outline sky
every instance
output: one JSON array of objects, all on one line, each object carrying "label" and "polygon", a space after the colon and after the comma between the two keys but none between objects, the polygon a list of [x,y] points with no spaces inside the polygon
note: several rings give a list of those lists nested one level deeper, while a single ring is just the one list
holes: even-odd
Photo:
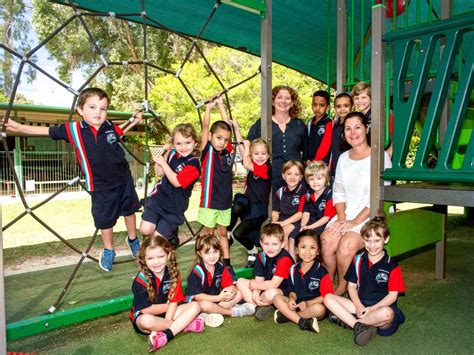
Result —
[{"label": "sky", "polygon": [[[35,104],[39,105],[63,107],[70,107],[74,95],[41,73],[37,72],[37,77],[32,83],[28,83],[23,74],[17,91],[22,94],[28,99],[32,100]],[[58,78],[57,71],[58,63],[54,60],[50,58],[46,48],[41,48],[37,53],[37,65],[53,76]],[[80,71],[73,73],[72,83],[65,83],[76,89],[85,81]],[[33,47],[40,43],[34,28],[31,24],[31,30],[28,37],[32,40]],[[31,23],[32,10],[31,0],[26,0],[25,3],[27,7],[27,17]]]}]

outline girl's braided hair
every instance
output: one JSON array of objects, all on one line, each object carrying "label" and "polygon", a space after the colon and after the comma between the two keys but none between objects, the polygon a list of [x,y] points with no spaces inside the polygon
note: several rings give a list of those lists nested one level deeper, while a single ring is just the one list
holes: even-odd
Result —
[{"label": "girl's braided hair", "polygon": [[167,264],[169,272],[169,276],[171,283],[171,287],[168,294],[168,303],[173,298],[177,283],[179,274],[179,271],[177,266],[176,253],[174,249],[168,240],[160,236],[152,236],[144,238],[142,244],[141,244],[137,259],[140,271],[145,276],[147,283],[147,288],[148,298],[151,303],[156,299],[156,292],[150,276],[151,272],[146,265],[146,253],[149,247],[152,249],[157,248],[162,248],[168,256],[168,262]]}]

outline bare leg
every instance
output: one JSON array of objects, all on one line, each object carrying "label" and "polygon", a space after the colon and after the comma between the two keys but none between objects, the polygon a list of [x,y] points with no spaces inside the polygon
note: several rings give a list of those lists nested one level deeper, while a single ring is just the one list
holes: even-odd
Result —
[{"label": "bare leg", "polygon": [[105,249],[113,250],[113,229],[111,228],[107,228],[109,229],[102,229],[101,231],[101,235],[103,243]]},{"label": "bare leg", "polygon": [[185,304],[179,305],[175,313],[172,325],[169,328],[173,333],[175,335],[179,334],[187,326],[197,317],[201,310],[199,303],[195,302],[191,302]]},{"label": "bare leg", "polygon": [[223,259],[230,259],[229,240],[228,242],[227,233],[227,227],[217,224],[217,232],[221,246],[223,253]]},{"label": "bare leg", "polygon": [[316,318],[319,320],[323,318],[325,316],[326,312],[326,308],[323,304],[317,303],[308,307],[303,311],[298,312],[298,315],[303,318]]},{"label": "bare leg", "polygon": [[336,315],[339,319],[348,325],[353,328],[357,320],[353,315],[356,311],[355,307],[351,300],[334,294],[327,294],[324,299],[324,303],[330,311]]},{"label": "bare leg", "polygon": [[250,283],[250,280],[242,278],[238,278],[236,286],[239,291],[240,291],[245,302],[250,303],[256,306],[256,305],[252,298],[252,292],[249,287]]},{"label": "bare leg", "polygon": [[156,225],[150,222],[143,220],[142,219],[140,226],[140,230],[141,234],[145,237],[153,236],[156,232]]},{"label": "bare leg", "polygon": [[125,223],[129,238],[132,240],[136,238],[136,218],[135,214],[131,214],[133,215],[125,216],[124,219]]},{"label": "bare leg", "polygon": [[199,303],[201,307],[202,312],[209,313],[216,313],[228,316],[232,316],[232,312],[231,308],[224,307],[219,304],[213,303],[215,302],[205,301],[200,301]]},{"label": "bare leg", "polygon": [[351,231],[344,234],[339,243],[337,251],[337,260],[338,280],[338,284],[335,290],[335,295],[341,295],[345,293],[347,286],[347,282],[344,278],[345,274],[351,263],[357,251],[363,247],[363,240],[360,234]]},{"label": "bare leg", "polygon": [[282,295],[283,293],[281,289],[268,289],[270,290],[263,291],[261,295],[262,298],[265,302],[272,303],[274,298],[278,295]]},{"label": "bare leg", "polygon": [[337,263],[336,254],[338,244],[340,240],[340,234],[334,234],[330,231],[327,230],[322,233],[321,238],[321,244],[322,246],[321,255],[324,265],[328,271],[328,272],[334,284],[334,281]]}]

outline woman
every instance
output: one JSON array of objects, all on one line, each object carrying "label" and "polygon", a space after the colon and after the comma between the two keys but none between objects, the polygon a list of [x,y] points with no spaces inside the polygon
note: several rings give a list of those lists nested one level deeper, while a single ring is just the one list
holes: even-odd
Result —
[{"label": "woman", "polygon": [[[333,280],[335,275],[336,267],[338,272],[338,284],[335,290],[336,295],[341,295],[345,292],[347,284],[344,276],[356,252],[363,247],[363,240],[360,234],[360,230],[369,219],[370,213],[370,158],[371,149],[367,137],[369,128],[365,115],[360,112],[354,112],[347,115],[343,125],[343,137],[352,149],[341,154],[338,160],[333,188],[333,202],[336,208],[337,214],[328,224],[321,236],[323,261]],[[391,160],[385,152],[385,167],[391,167]]]},{"label": "woman", "polygon": [[[281,170],[284,163],[290,160],[296,160],[301,161],[302,157],[302,153],[307,134],[305,125],[303,121],[297,117],[301,111],[301,106],[297,92],[288,86],[280,85],[272,88],[272,182],[273,190],[275,191],[284,184],[282,177]],[[253,140],[261,137],[261,120],[259,119],[251,127],[248,134],[248,140]]]}]

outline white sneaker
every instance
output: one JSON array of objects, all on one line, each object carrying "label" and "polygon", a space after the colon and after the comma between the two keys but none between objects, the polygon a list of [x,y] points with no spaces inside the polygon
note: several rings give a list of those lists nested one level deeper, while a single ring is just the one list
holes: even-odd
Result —
[{"label": "white sneaker", "polygon": [[254,314],[255,312],[255,306],[250,303],[243,303],[245,304],[238,305],[234,305],[232,308],[232,317],[239,317],[250,316]]},{"label": "white sneaker", "polygon": [[[212,313],[208,314],[206,313],[202,313],[197,317],[204,319],[205,325],[213,328],[221,326],[224,322],[224,318],[223,315],[216,313]],[[205,315],[204,317],[202,316]]]}]

